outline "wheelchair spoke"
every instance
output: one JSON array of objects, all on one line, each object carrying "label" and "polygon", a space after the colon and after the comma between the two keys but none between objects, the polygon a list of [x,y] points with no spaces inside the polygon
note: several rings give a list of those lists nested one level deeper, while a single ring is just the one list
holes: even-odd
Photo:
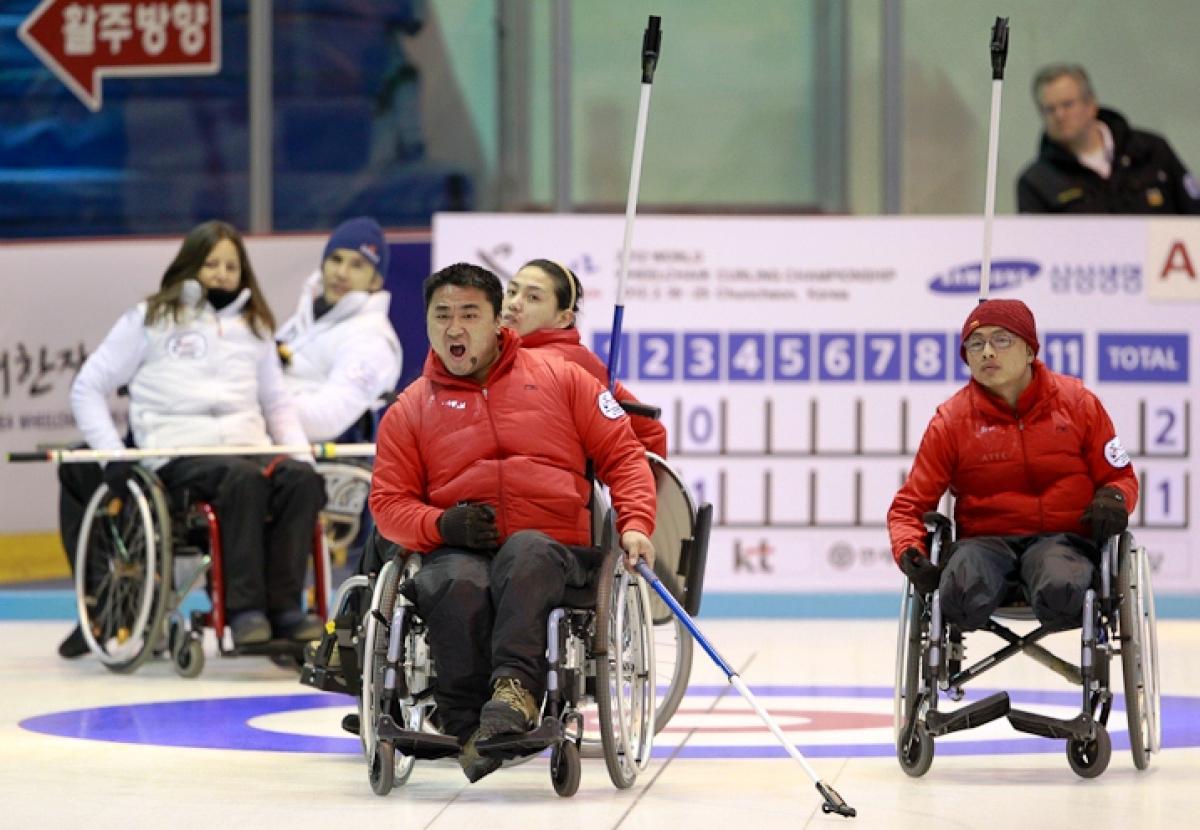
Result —
[{"label": "wheelchair spoke", "polygon": [[110,617],[111,629],[108,633],[110,637],[120,639],[120,632],[127,627],[127,620],[126,607],[128,603],[129,588],[127,580],[121,578],[116,584],[113,600],[108,604],[112,612]]},{"label": "wheelchair spoke", "polygon": [[141,598],[140,584],[132,579],[126,578],[126,586],[125,601],[123,605],[124,612],[121,621],[125,623],[125,629],[128,631],[132,629],[136,620]]},{"label": "wheelchair spoke", "polygon": [[[112,604],[109,602],[103,602],[100,606],[100,612],[98,617],[94,621],[91,627],[99,632],[97,638],[101,645],[108,638],[108,633],[111,629],[112,609]],[[108,593],[111,596],[113,592],[111,585]]]},{"label": "wheelchair spoke", "polygon": [[118,527],[116,521],[112,518],[105,516],[104,521],[105,528],[108,532],[108,537],[112,544],[112,550],[117,555],[113,558],[127,559],[128,557],[124,541],[122,537],[122,529]]}]

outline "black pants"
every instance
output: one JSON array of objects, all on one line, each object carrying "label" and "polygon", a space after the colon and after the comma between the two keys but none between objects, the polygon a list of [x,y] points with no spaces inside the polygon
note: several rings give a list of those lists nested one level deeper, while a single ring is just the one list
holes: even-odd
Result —
[{"label": "black pants", "polygon": [[[226,608],[233,613],[244,610],[283,611],[299,608],[307,566],[313,551],[313,536],[318,514],[326,499],[323,480],[309,465],[288,459],[268,465],[268,459],[217,456],[175,459],[156,471],[169,493],[187,492],[189,497],[211,503],[218,517],[223,557]],[[103,480],[102,469],[96,464],[60,464],[60,535],[72,566],[86,502]]]},{"label": "black pants", "polygon": [[481,706],[489,699],[493,682],[500,677],[515,677],[537,700],[544,692],[546,672],[546,625],[550,610],[562,604],[566,587],[583,587],[589,582],[589,551],[570,548],[537,531],[522,531],[510,537],[494,556],[443,547],[425,555],[415,581],[418,610],[427,623],[430,644],[438,675],[435,697],[444,733],[466,740],[478,725]]},{"label": "black pants", "polygon": [[1095,548],[1090,541],[1074,534],[1061,533],[1019,537],[978,537],[958,541],[941,577],[940,592],[942,612],[947,622],[955,623],[965,630],[975,630],[985,626],[989,618],[1018,584],[1024,589],[1025,597],[1039,622],[1052,629],[1066,629],[1081,625],[1084,594],[1093,585]]},{"label": "black pants", "polygon": [[323,481],[310,465],[289,459],[267,463],[267,459],[218,456],[174,459],[157,472],[169,492],[187,491],[191,497],[212,503],[219,522],[225,580],[225,603],[230,614],[245,610],[276,612],[299,609],[307,565],[313,553],[313,537],[317,516],[326,499]]},{"label": "black pants", "polygon": [[59,517],[60,538],[72,573],[74,573],[76,551],[86,505],[95,491],[103,481],[102,467],[97,462],[77,463],[59,464],[57,471],[60,484]]},{"label": "black pants", "polygon": [[355,574],[368,576],[378,574],[385,564],[404,551],[400,546],[382,536],[372,520],[360,555],[356,563]]}]

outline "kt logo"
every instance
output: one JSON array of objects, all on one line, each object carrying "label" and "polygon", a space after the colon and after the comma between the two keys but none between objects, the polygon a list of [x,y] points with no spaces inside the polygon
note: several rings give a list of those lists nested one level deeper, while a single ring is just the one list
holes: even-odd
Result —
[{"label": "kt logo", "polygon": [[775,551],[773,547],[763,538],[757,545],[746,545],[740,540],[734,541],[734,572],[763,573],[773,573],[772,557]]}]

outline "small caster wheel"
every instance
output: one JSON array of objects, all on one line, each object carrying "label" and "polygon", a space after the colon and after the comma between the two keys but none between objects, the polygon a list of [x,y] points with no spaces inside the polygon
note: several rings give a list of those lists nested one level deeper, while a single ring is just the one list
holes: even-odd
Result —
[{"label": "small caster wheel", "polygon": [[377,741],[369,767],[369,780],[373,791],[380,796],[387,796],[394,786],[395,763],[394,750],[392,743],[388,741]]},{"label": "small caster wheel", "polygon": [[1067,741],[1066,752],[1071,769],[1079,776],[1085,778],[1095,778],[1102,774],[1109,764],[1111,756],[1111,739],[1104,725],[1095,723],[1096,733],[1094,739],[1072,739]]},{"label": "small caster wheel", "polygon": [[556,745],[552,752],[550,763],[551,776],[555,792],[560,796],[565,798],[573,796],[577,792],[581,777],[581,766],[579,750],[575,743],[569,740]]},{"label": "small caster wheel", "polygon": [[174,653],[174,666],[176,673],[185,678],[195,678],[201,673],[205,660],[200,637],[188,635],[180,642],[178,649]]},{"label": "small caster wheel", "polygon": [[923,726],[918,725],[914,731],[913,737],[910,745],[906,753],[902,741],[897,744],[897,757],[904,772],[911,777],[921,777],[930,769],[934,755],[934,740],[928,733]]}]

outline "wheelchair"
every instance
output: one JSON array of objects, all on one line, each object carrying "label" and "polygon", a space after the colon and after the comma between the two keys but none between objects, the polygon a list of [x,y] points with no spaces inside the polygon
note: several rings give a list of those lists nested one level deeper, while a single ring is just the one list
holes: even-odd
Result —
[{"label": "wheelchair", "polygon": [[322,512],[324,539],[333,559],[335,555],[339,564],[344,562],[347,550],[359,541],[365,532],[369,517],[367,506],[372,474],[371,466],[365,463],[317,461],[316,470],[324,481],[327,500]]},{"label": "wheelchair", "polygon": [[[897,645],[894,702],[894,733],[897,757],[905,774],[922,777],[932,765],[936,738],[1005,717],[1017,731],[1066,741],[1066,756],[1071,769],[1082,778],[1096,778],[1110,765],[1112,746],[1107,727],[1114,699],[1111,681],[1111,659],[1120,656],[1124,686],[1124,702],[1134,766],[1139,770],[1147,769],[1152,754],[1161,750],[1159,679],[1155,608],[1146,549],[1136,546],[1132,534],[1125,532],[1105,542],[1097,565],[1099,588],[1085,593],[1078,666],[1057,656],[1038,642],[1051,632],[1042,626],[1019,636],[1004,623],[1011,621],[1037,621],[1031,609],[1013,595],[995,613],[984,628],[1007,643],[994,653],[963,668],[966,652],[962,630],[942,620],[939,591],[928,598],[918,595],[907,580],[903,591]],[[1007,692],[999,692],[950,712],[938,708],[939,692],[956,701],[963,699],[965,684],[1021,651],[1081,688],[1081,712],[1071,720],[1011,708]],[[923,516],[928,531],[930,558],[936,564],[950,539],[950,521],[938,512]]]},{"label": "wheelchair", "polygon": [[[349,549],[362,545],[372,526],[368,505],[373,459],[360,457],[337,461],[318,461],[315,468],[325,482],[327,501],[322,513],[326,541],[333,559],[339,566],[345,564]],[[333,443],[340,444],[373,443],[380,423],[387,408],[397,398],[394,392],[383,396]]]},{"label": "wheelchair", "polygon": [[[649,762],[653,736],[655,678],[648,589],[642,580],[625,572],[614,529],[605,533],[604,557],[593,589],[569,589],[565,605],[550,612],[547,623],[549,668],[540,724],[533,732],[515,736],[499,736],[479,743],[479,752],[510,761],[552,748],[550,771],[555,791],[566,798],[575,794],[581,779],[580,751],[584,730],[583,704],[593,696],[598,709],[600,737],[610,777],[618,788],[629,788]],[[365,626],[361,734],[367,754],[370,786],[377,795],[388,795],[398,778],[403,782],[411,772],[414,760],[453,756],[461,750],[455,738],[427,732],[424,727],[437,719],[433,696],[436,668],[426,649],[423,626],[400,577],[419,566],[419,556],[407,556],[402,566],[393,560],[380,573]]]},{"label": "wheelchair", "polygon": [[[216,630],[220,655],[263,654],[282,662],[300,663],[300,644],[280,641],[238,649],[226,643],[223,563],[218,520],[214,509],[207,502],[187,500],[185,494],[170,494],[154,472],[138,465],[128,483],[128,495],[116,496],[103,483],[92,495],[85,508],[75,558],[75,594],[81,630],[90,650],[108,670],[131,674],[153,655],[167,652],[178,675],[189,678],[198,676],[204,665],[202,638],[204,626]],[[328,549],[320,520],[314,530],[313,588],[315,611],[326,616],[330,567]],[[180,608],[184,598],[205,579],[211,599],[211,610],[185,616]]]},{"label": "wheelchair", "polygon": [[[619,789],[629,788],[649,762],[653,736],[672,717],[685,693],[692,663],[692,643],[690,635],[640,579],[624,571],[613,519],[598,485],[593,496],[593,538],[604,556],[594,589],[572,589],[565,607],[553,610],[548,621],[548,678],[541,725],[528,735],[499,737],[480,744],[480,749],[515,764],[551,747],[550,770],[555,792],[566,798],[576,793],[580,781],[580,757],[604,757],[610,778]],[[340,587],[334,608],[345,609],[353,596],[371,596],[362,629],[354,629],[339,615],[336,643],[343,671],[340,686],[317,684],[325,674],[306,665],[307,684],[360,695],[360,736],[373,790],[383,796],[409,779],[416,760],[456,755],[460,750],[456,739],[436,734],[433,692],[437,673],[426,642],[424,625],[403,588],[420,567],[420,556],[409,556],[387,563],[376,578],[354,576]],[[692,613],[699,609],[712,508],[706,504],[697,509],[677,475],[658,457],[648,453],[659,495],[655,535],[656,573]],[[584,706],[596,705],[598,730],[585,729]],[[663,667],[669,680],[662,691],[656,687],[655,678]],[[361,661],[361,685],[355,689],[353,670]]]}]

